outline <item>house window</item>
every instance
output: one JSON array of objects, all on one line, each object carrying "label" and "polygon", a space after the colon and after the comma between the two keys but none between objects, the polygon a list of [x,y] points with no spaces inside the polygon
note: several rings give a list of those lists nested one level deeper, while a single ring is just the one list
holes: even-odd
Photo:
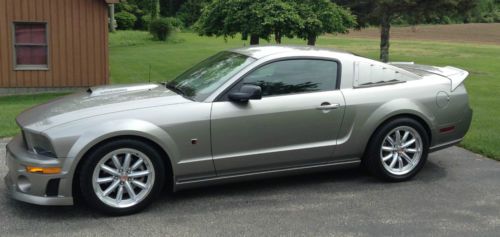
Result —
[{"label": "house window", "polygon": [[22,70],[44,70],[48,69],[48,56],[47,33],[47,23],[35,23],[19,22],[14,24],[14,38],[15,60],[15,69]]}]

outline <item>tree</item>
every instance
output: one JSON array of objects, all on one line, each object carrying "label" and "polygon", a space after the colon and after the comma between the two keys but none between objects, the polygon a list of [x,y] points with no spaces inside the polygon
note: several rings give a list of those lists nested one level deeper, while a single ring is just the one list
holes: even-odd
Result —
[{"label": "tree", "polygon": [[303,24],[296,33],[297,37],[307,40],[307,44],[314,46],[316,43],[317,37],[326,33],[347,33],[349,28],[352,28],[356,26],[356,19],[350,12],[350,11],[335,4],[327,0],[296,0],[295,3],[300,15],[303,20]]},{"label": "tree", "polygon": [[[500,0],[479,0],[474,8],[465,15],[458,16],[456,17],[461,18],[462,22],[478,22],[485,23],[500,22]],[[465,6],[468,7],[470,6]]]},{"label": "tree", "polygon": [[[174,17],[179,10],[182,5],[185,4],[186,0],[160,0],[161,4],[161,8],[160,13],[163,17],[164,16]],[[197,0],[200,1],[204,1],[202,0]]]},{"label": "tree", "polygon": [[410,19],[414,22],[426,22],[434,17],[439,16],[453,15],[467,12],[477,0],[393,0],[331,0],[341,5],[349,7],[353,13],[357,16],[358,23],[358,27],[363,27],[369,25],[379,25],[381,30],[380,51],[380,60],[386,62],[389,60],[390,34],[391,25],[394,20],[403,17]]},{"label": "tree", "polygon": [[270,1],[266,4],[261,5],[262,9],[259,11],[262,15],[263,20],[262,24],[264,33],[261,35],[268,36],[274,33],[275,42],[280,45],[283,37],[293,38],[294,35],[297,30],[303,28],[303,20],[299,14],[297,9],[295,5],[282,1]]},{"label": "tree", "polygon": [[152,9],[151,19],[159,19],[160,17],[160,8],[161,10],[160,0],[153,0],[155,1],[151,1],[153,2]]},{"label": "tree", "polygon": [[146,18],[152,19],[149,16],[151,8],[151,1],[141,0],[126,0],[128,1],[123,1],[118,4],[116,4],[116,13],[126,12],[129,13],[133,14],[136,18],[135,24],[134,24],[133,28],[136,29],[147,29],[147,25],[150,23],[146,23]]},{"label": "tree", "polygon": [[202,13],[203,8],[211,1],[209,0],[187,0],[186,2],[182,4],[179,10],[176,15],[180,20],[182,20],[186,27],[190,27],[191,26],[198,20]]},{"label": "tree", "polygon": [[[283,22],[287,22],[287,27],[291,25],[296,25],[296,23],[289,21],[285,9],[294,10],[281,0],[214,0],[204,8],[201,15],[194,28],[200,35],[213,36],[233,37],[240,32],[244,40],[250,35],[250,44],[253,45],[259,44],[259,39],[262,38],[268,40],[272,32],[277,32],[281,35],[289,33],[290,30],[282,31]],[[267,10],[271,10],[269,15]]]},{"label": "tree", "polygon": [[195,25],[195,30],[201,35],[214,36],[232,37],[240,32],[245,40],[250,35],[250,45],[259,44],[259,39],[269,40],[274,33],[276,43],[281,43],[282,37],[292,37],[296,36],[308,40],[308,44],[314,45],[318,36],[325,33],[342,33],[347,32],[347,29],[355,25],[355,19],[348,11],[334,4],[327,0],[307,0],[303,1],[295,0],[215,0],[205,7],[200,18]]}]

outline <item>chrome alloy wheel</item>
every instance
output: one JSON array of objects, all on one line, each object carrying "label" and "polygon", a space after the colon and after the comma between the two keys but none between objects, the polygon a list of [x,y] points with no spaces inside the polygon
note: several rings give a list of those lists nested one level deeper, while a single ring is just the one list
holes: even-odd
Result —
[{"label": "chrome alloy wheel", "polygon": [[384,168],[390,173],[394,175],[405,175],[409,173],[417,167],[422,157],[423,145],[421,136],[414,128],[407,126],[400,126],[390,131],[383,141],[380,151],[380,156]]},{"label": "chrome alloy wheel", "polygon": [[101,159],[94,169],[92,180],[92,185],[95,193],[99,199],[107,205],[116,208],[125,208],[133,206],[141,202],[146,198],[153,188],[155,180],[155,171],[150,158],[140,151],[133,149],[126,148],[116,150],[108,154]]}]

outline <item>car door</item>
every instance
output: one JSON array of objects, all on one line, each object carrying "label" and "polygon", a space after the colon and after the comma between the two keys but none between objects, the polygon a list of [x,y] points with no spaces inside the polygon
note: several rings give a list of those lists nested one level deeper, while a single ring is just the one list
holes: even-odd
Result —
[{"label": "car door", "polygon": [[308,58],[276,61],[263,65],[242,78],[228,93],[239,90],[242,85],[247,84],[259,85],[262,89],[263,95],[262,100],[252,100],[247,103],[230,102],[227,98],[227,94],[219,101],[213,102],[211,117],[211,134],[213,159],[218,175],[226,175],[253,172],[329,162],[332,161],[338,130],[342,121],[345,104],[343,96],[338,89],[340,78],[340,63],[334,60],[314,59]]}]

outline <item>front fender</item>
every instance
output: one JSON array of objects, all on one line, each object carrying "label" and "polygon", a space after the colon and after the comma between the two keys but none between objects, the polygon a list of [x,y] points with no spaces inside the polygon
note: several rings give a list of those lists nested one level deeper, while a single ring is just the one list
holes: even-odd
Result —
[{"label": "front fender", "polygon": [[89,130],[85,131],[74,144],[68,152],[68,157],[75,157],[77,163],[92,147],[101,142],[114,137],[125,136],[135,136],[144,138],[153,142],[160,146],[165,151],[169,157],[178,157],[179,153],[175,143],[171,136],[161,128],[149,122],[136,119],[123,119],[121,120],[109,121],[98,125]]},{"label": "front fender", "polygon": [[57,144],[55,147],[59,157],[64,158],[63,170],[67,175],[61,182],[60,193],[65,196],[72,196],[72,184],[75,172],[81,160],[89,150],[97,144],[111,138],[121,136],[137,136],[152,141],[161,147],[170,158],[168,160],[173,167],[173,161],[172,159],[179,156],[179,152],[175,143],[171,136],[161,128],[147,121],[135,119],[120,119],[97,123],[91,119],[69,123],[49,130],[44,132],[47,136],[51,138],[53,144]]}]

